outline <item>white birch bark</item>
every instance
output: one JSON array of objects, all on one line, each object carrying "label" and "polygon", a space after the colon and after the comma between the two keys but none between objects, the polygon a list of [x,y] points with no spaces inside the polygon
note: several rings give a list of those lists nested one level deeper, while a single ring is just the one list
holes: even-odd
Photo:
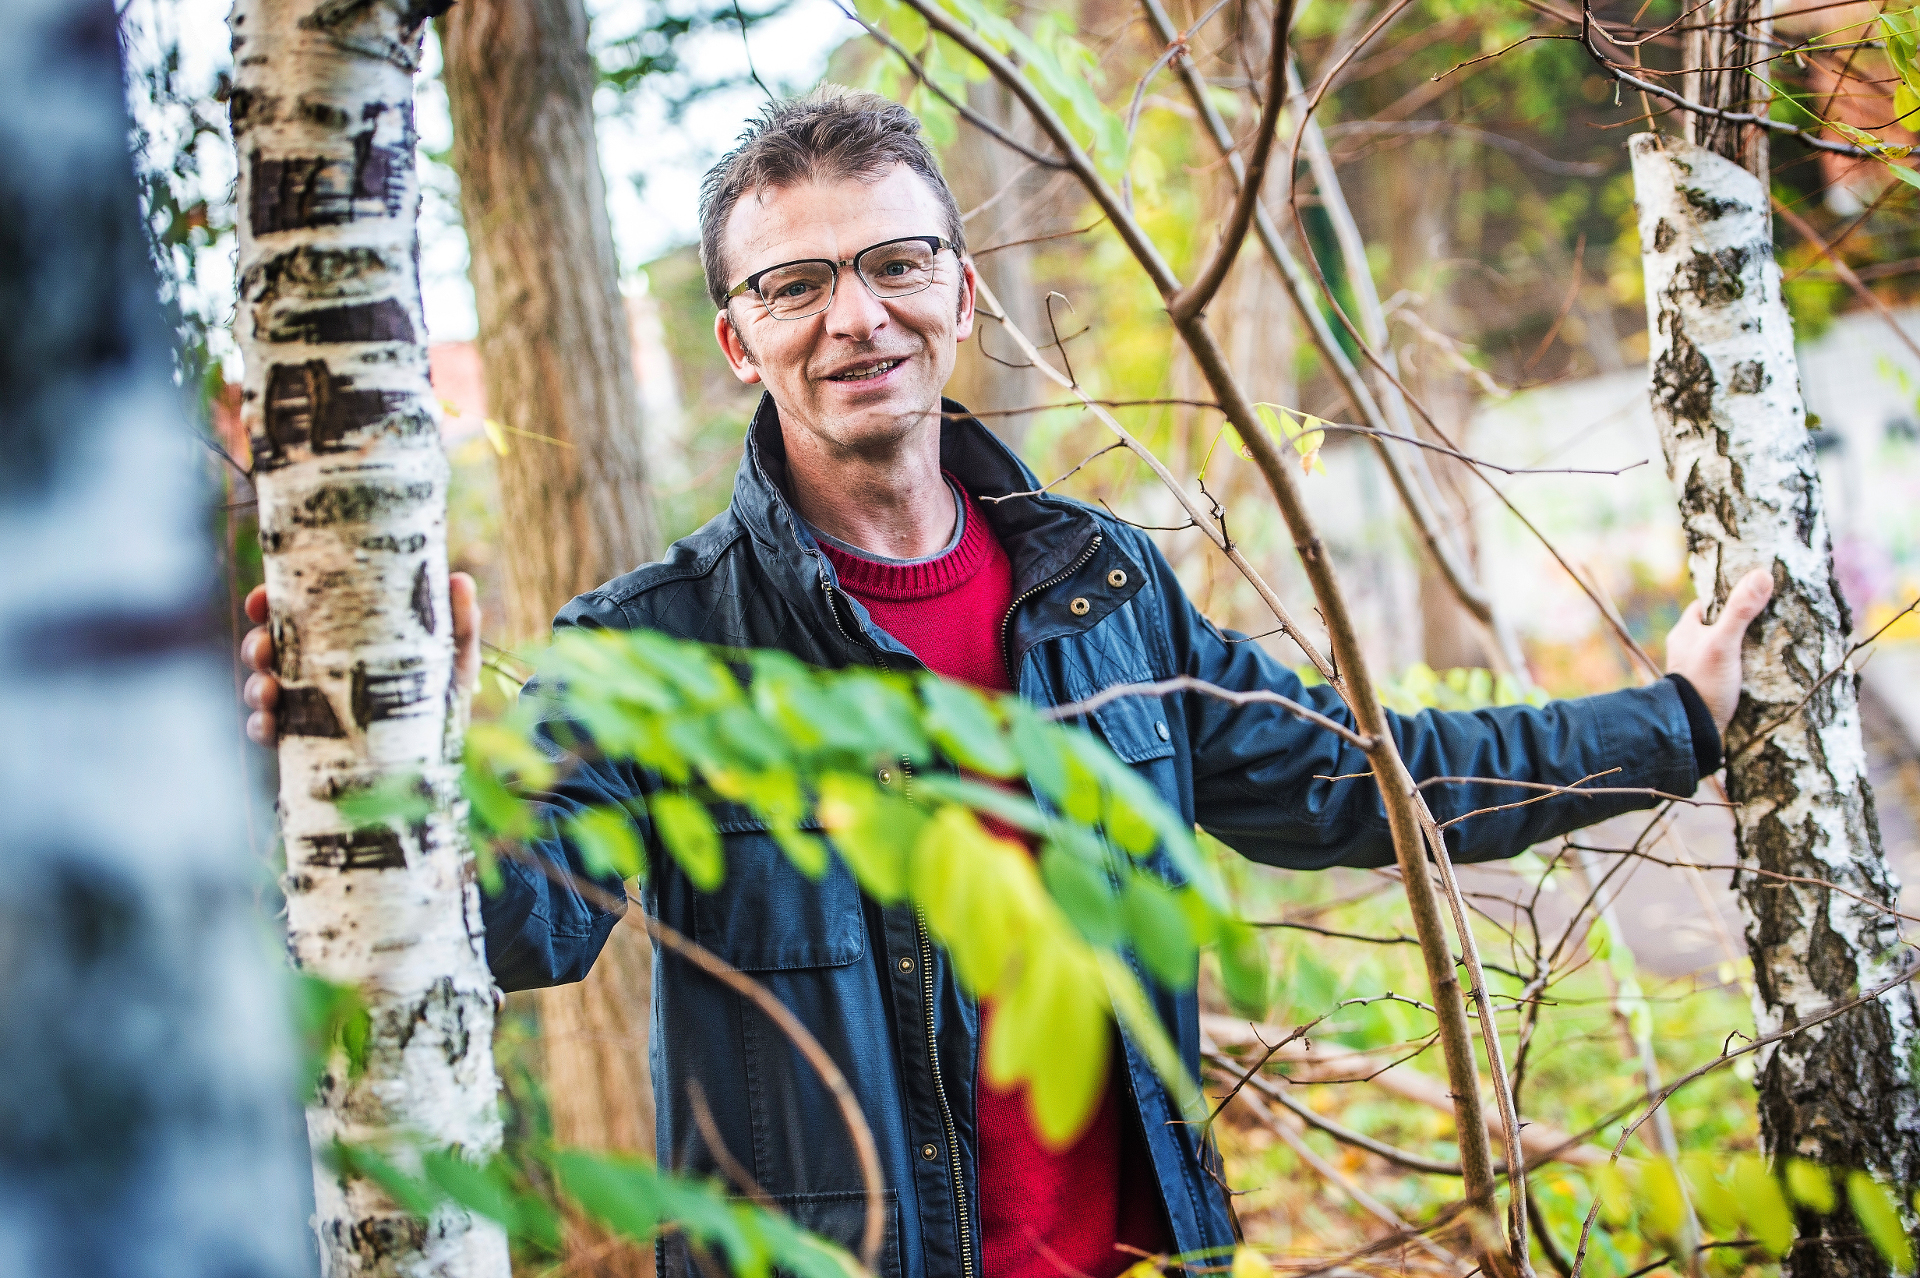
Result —
[{"label": "white birch bark", "polygon": [[[1851,624],[1832,576],[1830,537],[1771,236],[1766,188],[1746,168],[1680,139],[1640,134],[1631,141],[1647,296],[1653,407],[1686,529],[1696,589],[1714,616],[1734,583],[1756,566],[1772,573],[1774,599],[1746,637],[1746,684],[1726,743],[1740,859],[1746,867],[1834,883],[1865,902],[1824,887],[1743,873],[1739,884],[1756,981],[1755,1009],[1761,1033],[1773,1032],[1897,973],[1903,963],[1892,908],[1898,887],[1882,853],[1862,742],[1852,670],[1825,677],[1844,663]],[[1911,985],[1767,1050],[1758,1077],[1763,1137],[1771,1154],[1812,1158],[1832,1167],[1870,1169],[1901,1186],[1920,1180],[1920,1098],[1913,1078],[1920,1019]],[[1797,1248],[1790,1265],[1795,1274],[1884,1271],[1863,1242]],[[1854,1229],[1842,1213],[1830,1226],[1839,1233]]]},{"label": "white birch bark", "polygon": [[[230,19],[234,40],[233,129],[240,155],[240,295],[236,326],[246,363],[243,417],[252,439],[265,570],[281,684],[280,799],[290,948],[302,969],[361,988],[373,1018],[365,1072],[353,1078],[337,1060],[307,1118],[317,1156],[335,1142],[415,1141],[485,1159],[501,1140],[492,1052],[493,988],[484,960],[471,856],[461,835],[456,769],[465,700],[454,686],[445,538],[446,468],[429,381],[418,282],[412,82],[429,5],[407,0],[238,0]],[[316,1158],[316,1228],[327,1275],[507,1275],[506,1240],[495,1226],[449,1209],[423,1224],[402,1212],[369,1182],[331,1172]],[[355,830],[335,805],[340,798],[392,778],[413,776],[431,806],[424,819]]]},{"label": "white birch bark", "polygon": [[168,337],[141,231],[113,6],[106,0],[9,0],[0,9],[0,298],[0,639],[7,677],[0,681],[0,1274],[55,1278],[303,1278],[309,1264],[299,1231],[302,1191],[291,1032],[283,983],[254,902],[258,868],[246,850],[235,793],[233,693],[218,643],[200,449],[170,375]]}]

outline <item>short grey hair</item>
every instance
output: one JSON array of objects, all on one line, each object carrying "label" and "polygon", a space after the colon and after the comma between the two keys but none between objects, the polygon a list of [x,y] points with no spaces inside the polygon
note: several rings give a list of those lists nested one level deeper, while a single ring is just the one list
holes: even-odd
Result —
[{"label": "short grey hair", "polygon": [[965,252],[964,229],[957,203],[921,133],[920,121],[903,106],[879,95],[828,83],[802,97],[771,102],[741,134],[738,145],[704,176],[700,197],[701,259],[711,298],[718,309],[725,307],[729,270],[721,249],[722,234],[732,211],[743,196],[767,188],[781,188],[809,180],[876,179],[900,163],[924,179],[941,202],[946,220],[944,235],[960,254]]}]

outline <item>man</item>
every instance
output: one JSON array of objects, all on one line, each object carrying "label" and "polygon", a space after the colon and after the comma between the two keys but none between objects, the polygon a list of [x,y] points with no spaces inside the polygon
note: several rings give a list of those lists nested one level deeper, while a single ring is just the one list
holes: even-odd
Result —
[{"label": "man", "polygon": [[[781,648],[817,665],[926,669],[1045,704],[1065,704],[1108,686],[1188,674],[1237,689],[1269,687],[1351,721],[1328,688],[1307,689],[1257,645],[1225,637],[1194,610],[1154,545],[1128,524],[1051,495],[976,502],[1038,487],[1020,461],[940,392],[974,323],[975,278],[957,208],[908,111],[873,95],[830,90],[770,107],[704,183],[702,249],[719,343],[740,381],[764,386],[729,509],[666,555],[570,603],[556,626],[646,627],[722,645]],[[1124,1043],[1090,1127],[1062,1150],[1033,1133],[1021,1094],[996,1092],[978,1073],[984,1016],[906,907],[878,907],[838,864],[817,884],[799,874],[744,809],[721,808],[728,876],[716,893],[698,893],[665,855],[652,856],[644,903],[664,920],[756,978],[798,1014],[846,1072],[882,1151],[888,1203],[883,1273],[944,1278],[1116,1275],[1141,1251],[1190,1252],[1231,1243],[1226,1204],[1207,1154],[1139,1053]],[[1393,862],[1386,822],[1371,783],[1323,779],[1366,769],[1363,755],[1274,708],[1180,695],[1115,700],[1091,715],[1092,727],[1177,810],[1255,860],[1296,870]],[[859,1234],[864,1197],[850,1142],[816,1076],[758,1011],[670,954],[656,956],[653,1068],[661,1162],[701,1172],[720,1165],[692,1118],[694,1083],[712,1107],[720,1143],[801,1224],[848,1242]],[[1413,773],[1566,783],[1617,767],[1610,784],[1686,794],[1720,763],[1720,737],[1739,695],[1741,635],[1771,593],[1756,573],[1710,629],[1692,608],[1668,640],[1672,676],[1654,685],[1545,707],[1394,718],[1393,729]],[[505,989],[580,980],[617,918],[549,877],[508,861],[505,889],[485,904],[489,963]],[[1459,860],[1493,859],[1648,801],[1619,795],[1556,799],[1476,817],[1448,831]],[[554,816],[640,794],[648,783],[633,768],[577,759],[548,801]],[[276,689],[264,627],[248,636],[250,734],[271,742]],[[1159,1012],[1191,1066],[1199,1050],[1195,994],[1152,987]],[[1440,819],[1509,801],[1511,790],[1451,784],[1427,791]],[[455,579],[463,671],[476,669],[472,582]],[[533,849],[584,878],[579,857],[555,834]],[[662,1249],[670,1273],[690,1272],[685,1255]]]}]

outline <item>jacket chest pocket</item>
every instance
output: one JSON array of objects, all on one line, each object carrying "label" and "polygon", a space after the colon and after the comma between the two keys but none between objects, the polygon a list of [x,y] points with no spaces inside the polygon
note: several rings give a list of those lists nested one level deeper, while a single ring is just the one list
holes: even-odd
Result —
[{"label": "jacket chest pocket", "polygon": [[[1113,686],[1153,682],[1157,677],[1150,666],[1144,637],[1140,633],[1135,609],[1130,605],[1120,608],[1093,629],[1061,645],[1060,680],[1066,702],[1082,701]],[[1150,695],[1120,697],[1097,708],[1089,716],[1098,733],[1121,760],[1135,765],[1173,756],[1174,751],[1163,699]]]},{"label": "jacket chest pocket", "polygon": [[724,812],[715,812],[725,852],[725,880],[715,892],[698,894],[695,904],[695,940],[731,964],[745,972],[772,972],[845,966],[862,959],[866,949],[866,935],[858,888],[846,866],[833,856],[818,882],[795,867],[760,823],[748,818],[730,820]]}]

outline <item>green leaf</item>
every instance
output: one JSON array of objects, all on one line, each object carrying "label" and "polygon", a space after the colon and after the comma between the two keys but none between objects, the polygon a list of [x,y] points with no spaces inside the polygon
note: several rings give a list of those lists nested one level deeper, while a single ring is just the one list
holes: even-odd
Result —
[{"label": "green leaf", "polygon": [[1794,1237],[1792,1213],[1781,1187],[1762,1158],[1747,1154],[1734,1162],[1733,1187],[1747,1229],[1774,1258],[1783,1258],[1791,1248]]},{"label": "green leaf", "polygon": [[356,829],[390,822],[411,823],[425,819],[436,809],[430,791],[420,773],[410,771],[385,777],[369,786],[349,790],[335,800],[335,807],[344,820]]},{"label": "green leaf", "polygon": [[1741,1209],[1735,1193],[1720,1179],[1719,1172],[1724,1160],[1717,1155],[1691,1154],[1683,1158],[1682,1165],[1685,1186],[1696,1213],[1708,1232],[1716,1236],[1727,1237],[1737,1233],[1741,1223]]},{"label": "green leaf", "polygon": [[1632,1190],[1625,1174],[1618,1163],[1605,1163],[1594,1169],[1594,1192],[1601,1202],[1603,1218],[1615,1228],[1625,1227],[1632,1219],[1634,1207]]},{"label": "green leaf", "polygon": [[1109,946],[1117,944],[1123,935],[1121,915],[1109,876],[1104,869],[1054,842],[1050,842],[1041,854],[1040,865],[1042,878],[1050,894],[1082,936],[1091,944]]},{"label": "green leaf", "polygon": [[1030,704],[1017,697],[1003,698],[1000,704],[1009,726],[1009,742],[1034,789],[1056,804],[1064,804],[1068,796],[1070,746],[1063,740],[1066,730],[1039,717]]},{"label": "green leaf", "polygon": [[1044,1143],[1059,1149],[1082,1131],[1100,1095],[1111,1055],[1112,1035],[1106,1023],[1105,984],[1097,965],[1087,951],[1056,943],[1032,953],[1011,990],[996,1004],[987,1049],[989,1078],[1001,1087],[1025,1079],[1035,1126]]},{"label": "green leaf", "polygon": [[370,1014],[359,989],[354,985],[334,982],[305,972],[293,972],[292,977],[296,1015],[300,1025],[308,1093],[317,1088],[336,1050],[345,1055],[349,1078],[356,1077],[365,1070],[366,1048],[371,1029]]},{"label": "green leaf", "polygon": [[1914,1254],[1893,1199],[1887,1190],[1865,1171],[1856,1170],[1848,1176],[1847,1194],[1855,1216],[1869,1238],[1885,1260],[1897,1273],[1910,1273],[1914,1267]]},{"label": "green leaf", "polygon": [[544,789],[552,783],[555,765],[524,734],[515,732],[501,723],[482,721],[469,725],[464,738],[464,750],[467,761],[483,760],[496,771],[516,775],[523,784],[533,789]]},{"label": "green leaf", "polygon": [[1223,987],[1234,1012],[1257,1019],[1266,1015],[1270,1008],[1272,999],[1270,960],[1264,939],[1258,930],[1238,920],[1226,919],[1221,922],[1218,954]]},{"label": "green leaf", "polygon": [[714,891],[724,879],[725,869],[721,840],[704,805],[687,795],[673,791],[658,791],[648,798],[648,808],[663,844],[687,874],[690,881],[701,891]]},{"label": "green leaf", "polygon": [[619,808],[589,808],[570,818],[567,823],[568,835],[579,849],[588,871],[597,877],[615,873],[624,880],[644,874],[644,857],[639,838],[634,828],[630,814]]},{"label": "green leaf", "polygon": [[1830,1214],[1836,1206],[1835,1191],[1828,1171],[1818,1164],[1804,1159],[1793,1159],[1788,1162],[1786,1169],[1786,1180],[1788,1191],[1795,1203],[1821,1214]]},{"label": "green leaf", "polygon": [[1140,960],[1157,981],[1171,989],[1188,989],[1195,979],[1197,950],[1187,917],[1173,890],[1147,872],[1131,874],[1120,902],[1128,936]]},{"label": "green leaf", "polygon": [[1643,1217],[1648,1228],[1658,1236],[1670,1240],[1679,1238],[1685,1222],[1686,1204],[1677,1171],[1672,1163],[1663,1158],[1651,1160],[1643,1167],[1639,1185]]},{"label": "green leaf", "polygon": [[426,1179],[447,1197],[471,1211],[494,1221],[511,1232],[518,1224],[518,1215],[510,1191],[494,1168],[477,1166],[455,1155],[441,1151],[429,1151],[423,1155],[422,1166]]},{"label": "green leaf", "polygon": [[528,837],[533,831],[534,823],[530,807],[522,798],[513,792],[486,762],[469,763],[460,776],[462,791],[474,816],[487,832],[508,839],[519,840]]},{"label": "green leaf", "polygon": [[375,1150],[363,1145],[352,1145],[337,1140],[329,1147],[325,1160],[337,1174],[362,1177],[375,1183],[404,1210],[425,1219],[446,1200],[435,1187],[403,1172]]},{"label": "green leaf", "polygon": [[552,1159],[561,1192],[589,1216],[619,1234],[638,1242],[650,1242],[661,1222],[658,1172],[652,1163],[635,1157],[603,1156],[576,1150],[561,1150]]},{"label": "green leaf", "polygon": [[790,861],[808,878],[817,881],[825,874],[828,862],[827,844],[818,836],[788,825],[779,824],[769,826],[769,832]]},{"label": "green leaf", "polygon": [[846,774],[830,774],[820,781],[819,818],[863,890],[883,905],[898,901],[907,890],[908,855],[928,818],[925,809],[881,789],[868,777]]},{"label": "green leaf", "polygon": [[943,800],[968,807],[991,816],[1026,833],[1038,835],[1049,832],[1050,824],[1031,799],[1015,790],[1002,786],[944,773],[932,773],[918,776],[913,782],[917,797]]},{"label": "green leaf", "polygon": [[962,767],[991,777],[1010,778],[1020,774],[1019,760],[1002,734],[996,713],[985,697],[968,687],[929,675],[919,679],[919,689],[926,707],[925,723],[930,736],[943,752]]}]

